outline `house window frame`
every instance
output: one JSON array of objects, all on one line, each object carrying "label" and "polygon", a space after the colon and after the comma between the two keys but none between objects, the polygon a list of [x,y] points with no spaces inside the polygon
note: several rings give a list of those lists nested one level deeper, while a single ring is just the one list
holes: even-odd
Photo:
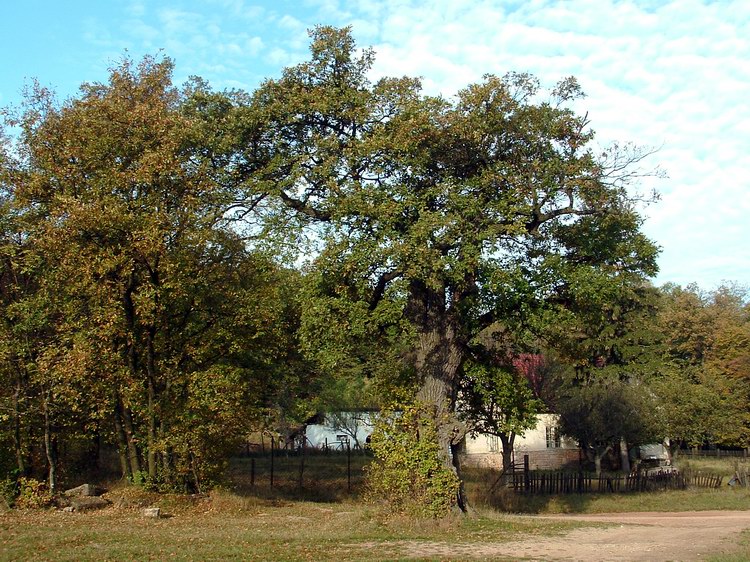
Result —
[{"label": "house window frame", "polygon": [[546,446],[548,449],[559,448],[561,447],[561,438],[559,430],[556,426],[546,426],[545,429]]}]

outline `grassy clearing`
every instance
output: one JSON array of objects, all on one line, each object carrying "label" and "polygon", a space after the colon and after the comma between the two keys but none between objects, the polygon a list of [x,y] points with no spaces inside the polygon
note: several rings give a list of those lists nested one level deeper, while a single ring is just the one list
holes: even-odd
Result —
[{"label": "grassy clearing", "polygon": [[[397,560],[406,557],[405,545],[415,541],[456,547],[449,559],[461,560],[461,546],[495,543],[561,534],[589,523],[542,520],[502,513],[535,514],[746,509],[750,506],[750,490],[725,486],[718,490],[695,489],[675,492],[597,495],[523,496],[504,490],[488,493],[497,475],[491,471],[467,470],[467,490],[478,512],[472,517],[457,517],[442,521],[422,521],[385,516],[379,508],[358,502],[356,485],[352,495],[346,491],[346,479],[336,472],[332,481],[306,480],[305,502],[291,499],[296,493],[293,470],[278,472],[279,480],[289,480],[288,484],[271,489],[259,481],[254,487],[248,486],[246,465],[234,466],[235,485],[232,490],[218,490],[206,497],[154,494],[131,487],[115,487],[107,496],[114,506],[94,513],[64,513],[56,510],[12,511],[0,515],[0,560],[338,560]],[[731,460],[691,460],[693,470],[734,472]],[[736,557],[715,557],[713,562],[730,562],[750,559],[750,534],[746,536]],[[141,517],[142,507],[159,506],[168,517],[154,520]],[[422,560],[445,559],[445,555]]]},{"label": "grassy clearing", "polygon": [[467,469],[465,473],[467,490],[475,504],[506,513],[554,514],[561,513],[618,513],[638,511],[695,511],[718,510],[744,510],[750,508],[750,488],[730,487],[725,484],[737,469],[750,469],[750,464],[744,464],[736,459],[725,458],[721,459],[708,458],[688,459],[678,459],[677,467],[684,470],[724,475],[724,483],[720,489],[691,488],[687,490],[664,492],[610,494],[527,495],[517,494],[505,489],[495,489],[489,493],[497,476],[495,472],[482,469]]},{"label": "grassy clearing", "polygon": [[[719,489],[692,488],[684,491],[637,493],[545,495],[526,495],[518,494],[506,489],[496,489],[490,494],[496,476],[495,472],[479,469],[465,470],[468,492],[475,504],[502,512],[532,514],[589,513],[611,513],[642,511],[694,511],[717,510],[747,510],[750,506],[750,489],[729,487],[725,484]],[[734,473],[734,464],[728,459],[704,460],[689,461],[690,470],[724,474],[726,484],[729,475]]]},{"label": "grassy clearing", "polygon": [[523,496],[508,494],[495,494],[486,501],[490,505],[509,512],[534,514],[589,513],[616,513],[646,511],[662,512],[671,511],[742,510],[746,510],[750,505],[750,489],[693,489],[692,490],[644,493],[614,494],[578,494],[547,496],[543,495]]},{"label": "grassy clearing", "polygon": [[[208,499],[192,500],[175,496],[154,497],[150,495],[116,491],[107,495],[118,506],[92,513],[65,513],[58,511],[14,511],[0,516],[0,557],[4,560],[197,560],[366,560],[399,559],[403,541],[425,541],[462,545],[487,541],[500,542],[530,535],[549,536],[569,530],[582,524],[531,520],[481,510],[474,518],[457,517],[443,521],[418,521],[395,518],[385,519],[377,509],[354,503],[324,503],[275,501],[244,497],[226,492],[215,493]],[[141,505],[159,505],[169,516],[155,520],[140,517]]]},{"label": "grassy clearing", "polygon": [[750,462],[742,458],[725,458],[703,457],[677,457],[674,465],[683,470],[690,470],[698,472],[713,473],[724,476],[725,484],[737,470],[742,471],[750,471]]}]

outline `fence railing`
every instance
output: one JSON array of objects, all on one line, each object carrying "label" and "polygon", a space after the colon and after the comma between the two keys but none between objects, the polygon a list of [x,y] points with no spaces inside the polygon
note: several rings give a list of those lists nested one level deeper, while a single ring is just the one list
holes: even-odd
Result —
[{"label": "fence railing", "polygon": [[730,458],[740,460],[747,460],[749,456],[748,449],[736,450],[725,450],[716,448],[718,449],[705,450],[701,449],[679,449],[676,454],[678,457],[689,458]]},{"label": "fence railing", "polygon": [[360,489],[364,479],[364,468],[373,458],[368,450],[355,450],[349,446],[342,450],[336,451],[304,448],[294,450],[272,449],[232,459],[230,466],[229,477],[233,484],[246,492],[267,493],[292,497],[314,496],[323,499],[339,499],[355,493]]},{"label": "fence railing", "polygon": [[553,472],[529,470],[527,461],[523,466],[508,472],[505,478],[508,486],[517,492],[531,494],[616,493],[679,490],[691,487],[720,488],[723,480],[722,476],[697,472],[681,472],[675,469],[652,470],[636,472],[631,474],[603,473],[597,475],[592,473],[559,471]]}]

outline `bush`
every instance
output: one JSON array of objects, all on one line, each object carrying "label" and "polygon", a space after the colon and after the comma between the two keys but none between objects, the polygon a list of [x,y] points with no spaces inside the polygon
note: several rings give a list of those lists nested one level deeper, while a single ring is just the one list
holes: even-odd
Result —
[{"label": "bush", "polygon": [[365,497],[372,502],[386,502],[390,512],[422,517],[437,518],[447,516],[456,504],[460,481],[454,471],[445,466],[441,458],[435,422],[427,406],[416,405],[406,407],[381,418],[372,435],[371,446],[375,459],[367,468]]},{"label": "bush", "polygon": [[53,501],[52,495],[44,482],[31,478],[21,477],[18,482],[18,495],[15,500],[15,507],[23,509],[37,509],[47,507],[51,505]]},{"label": "bush", "polygon": [[12,475],[0,480],[0,497],[6,502],[8,506],[13,506],[17,497],[19,489],[18,480],[17,475]]}]

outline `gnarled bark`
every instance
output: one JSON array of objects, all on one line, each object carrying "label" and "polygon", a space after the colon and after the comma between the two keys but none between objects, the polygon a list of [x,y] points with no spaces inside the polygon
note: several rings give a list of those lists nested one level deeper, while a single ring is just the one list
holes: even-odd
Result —
[{"label": "gnarled bark", "polygon": [[458,378],[464,359],[464,347],[452,322],[450,311],[446,309],[444,292],[429,288],[422,282],[412,281],[410,300],[407,312],[414,323],[421,328],[418,334],[417,346],[414,366],[420,378],[421,383],[416,397],[419,402],[431,406],[437,431],[440,454],[443,464],[458,476],[461,486],[456,500],[459,508],[465,512],[468,508],[468,502],[463,489],[458,451],[458,446],[467,431],[464,424],[459,421],[455,414],[455,406],[458,389]]}]

